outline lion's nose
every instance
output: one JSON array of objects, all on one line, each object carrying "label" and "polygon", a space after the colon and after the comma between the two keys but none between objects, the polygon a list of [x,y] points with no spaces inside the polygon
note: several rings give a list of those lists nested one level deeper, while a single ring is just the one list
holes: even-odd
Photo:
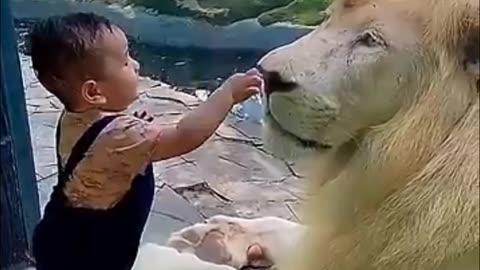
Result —
[{"label": "lion's nose", "polygon": [[288,81],[283,78],[282,77],[280,73],[275,71],[269,71],[265,69],[260,65],[258,65],[257,68],[262,74],[264,79],[265,84],[264,85],[264,91],[266,96],[268,96],[274,92],[287,92],[292,90],[298,85],[294,82]]}]

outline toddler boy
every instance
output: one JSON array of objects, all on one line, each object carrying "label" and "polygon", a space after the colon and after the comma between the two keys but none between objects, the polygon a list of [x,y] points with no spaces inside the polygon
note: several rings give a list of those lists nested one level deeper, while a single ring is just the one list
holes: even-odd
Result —
[{"label": "toddler boy", "polygon": [[132,268],[154,195],[154,178],[152,162],[164,160],[190,152],[203,144],[216,130],[234,104],[245,100],[258,92],[262,82],[261,75],[253,69],[245,74],[234,74],[206,101],[179,121],[175,128],[162,128],[144,117],[131,116],[123,112],[137,99],[137,84],[139,64],[130,57],[127,39],[121,29],[103,17],[94,14],[76,13],[71,15],[49,18],[37,24],[30,34],[30,44],[33,67],[39,80],[43,86],[64,104],[65,109],[58,123],[56,136],[58,165],[58,182],[45,209],[43,218],[37,226],[34,234],[33,247],[38,270],[127,270]]}]

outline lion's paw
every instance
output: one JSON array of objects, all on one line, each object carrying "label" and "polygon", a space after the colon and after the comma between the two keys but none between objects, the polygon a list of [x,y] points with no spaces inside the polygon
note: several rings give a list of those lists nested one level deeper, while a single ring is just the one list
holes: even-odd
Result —
[{"label": "lion's paw", "polygon": [[[185,228],[172,234],[167,245],[176,249],[180,252],[186,252],[194,254],[201,259],[212,263],[228,265],[237,268],[241,268],[245,266],[264,267],[268,267],[273,265],[273,261],[268,250],[269,242],[264,240],[265,232],[264,228],[275,227],[283,229],[275,225],[284,224],[281,222],[288,222],[281,219],[271,218],[248,219],[219,215],[207,219],[205,223],[196,224]],[[278,236],[283,233],[277,233]]]}]

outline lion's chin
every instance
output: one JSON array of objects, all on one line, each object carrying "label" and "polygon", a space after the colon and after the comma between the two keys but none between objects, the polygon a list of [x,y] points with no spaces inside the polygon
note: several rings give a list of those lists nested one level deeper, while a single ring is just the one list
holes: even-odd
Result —
[{"label": "lion's chin", "polygon": [[328,151],[330,146],[318,144],[314,142],[304,141],[285,131],[270,117],[265,117],[263,127],[263,138],[265,149],[275,156],[282,159],[295,160],[302,159]]}]

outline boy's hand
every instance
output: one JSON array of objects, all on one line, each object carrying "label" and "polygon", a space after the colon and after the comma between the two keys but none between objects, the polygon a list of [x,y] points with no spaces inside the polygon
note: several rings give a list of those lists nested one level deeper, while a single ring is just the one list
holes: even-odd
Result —
[{"label": "boy's hand", "polygon": [[233,101],[234,103],[238,103],[243,101],[254,95],[259,93],[263,84],[263,78],[261,74],[257,69],[254,68],[245,73],[238,73],[233,75],[227,79],[221,87],[225,91],[230,91],[232,95]]}]

